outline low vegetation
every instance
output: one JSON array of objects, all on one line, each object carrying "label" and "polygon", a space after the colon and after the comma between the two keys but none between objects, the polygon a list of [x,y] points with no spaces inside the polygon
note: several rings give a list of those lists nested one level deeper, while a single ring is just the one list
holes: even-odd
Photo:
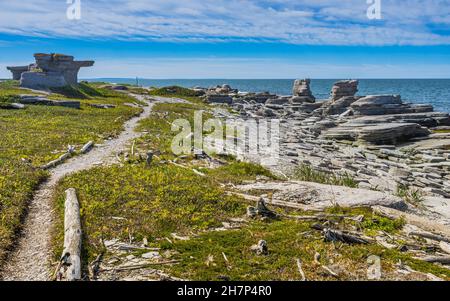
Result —
[{"label": "low vegetation", "polygon": [[[23,110],[4,110],[0,108],[0,131],[2,135],[0,141],[0,234],[0,255],[10,246],[12,237],[20,225],[20,219],[32,194],[38,183],[45,178],[45,174],[37,168],[41,165],[55,159],[67,150],[68,145],[79,147],[89,141],[101,142],[120,133],[124,122],[141,111],[140,109],[127,106],[123,103],[136,101],[126,95],[100,88],[93,85],[83,84],[78,88],[70,87],[57,91],[64,94],[53,94],[48,98],[61,99],[77,99],[81,101],[81,110],[52,106],[29,105]],[[0,102],[13,102],[17,100],[19,94],[36,94],[26,90],[20,89],[17,81],[6,81],[0,83]],[[107,110],[90,107],[89,103],[103,103],[114,104],[116,108]]]},{"label": "low vegetation", "polygon": [[[224,232],[210,232],[187,241],[177,241],[172,245],[165,245],[169,249],[179,254],[173,258],[179,259],[180,263],[167,269],[173,276],[194,280],[243,280],[247,281],[276,280],[297,280],[302,279],[296,264],[296,259],[300,259],[307,279],[316,281],[323,280],[367,280],[367,272],[370,265],[368,258],[374,255],[380,257],[382,266],[383,279],[395,279],[395,266],[400,260],[418,271],[426,273],[433,273],[446,279],[450,278],[450,270],[417,260],[397,250],[388,250],[376,244],[362,245],[335,244],[323,241],[323,237],[319,231],[311,231],[311,223],[287,220],[268,222],[253,222],[243,229]],[[268,247],[268,255],[260,256],[251,251],[251,246],[255,244],[260,240],[266,240]],[[322,265],[331,268],[338,276],[332,276],[322,268]],[[319,262],[313,261],[316,253],[320,254]],[[369,224],[365,224],[366,230],[372,230]]]},{"label": "low vegetation", "polygon": [[353,178],[348,175],[339,175],[332,173],[318,171],[314,170],[311,166],[307,165],[303,165],[295,170],[294,174],[294,178],[301,181],[312,182],[323,184],[326,184],[340,186],[344,186],[352,188],[357,188],[358,184]]},{"label": "low vegetation", "polygon": [[171,87],[156,88],[148,92],[149,95],[158,96],[169,97],[180,98],[196,103],[203,103],[203,102],[200,97],[202,93],[194,91],[193,90],[182,87],[176,86],[169,86]]},{"label": "low vegetation", "polygon": [[[183,168],[171,165],[156,163],[149,167],[145,165],[131,165],[94,168],[88,171],[69,176],[61,183],[58,189],[56,205],[59,213],[63,215],[64,190],[71,187],[76,188],[82,208],[82,217],[88,258],[92,259],[101,251],[101,239],[109,239],[116,238],[127,240],[131,236],[138,240],[145,238],[152,242],[176,232],[182,235],[187,235],[213,227],[217,227],[229,217],[235,217],[245,211],[245,207],[233,197],[227,196],[214,180],[196,175],[193,171]],[[60,226],[57,237],[57,246],[61,246],[62,230]],[[57,250],[56,255],[61,254]]]},{"label": "low vegetation", "polygon": [[420,206],[423,201],[423,194],[420,189],[416,189],[403,185],[399,185],[397,188],[397,196],[401,197],[404,201],[415,206]]},{"label": "low vegetation", "polygon": [[[179,132],[172,131],[172,124],[174,120],[181,119],[188,120],[193,130],[195,112],[207,109],[207,107],[203,104],[178,103],[174,104],[164,103],[160,103],[153,106],[152,115],[148,118],[140,122],[140,124],[137,130],[146,132],[143,136],[137,143],[137,147],[146,150],[152,150],[157,153],[163,158],[174,158],[171,146],[173,139]],[[212,116],[207,112],[203,112],[203,118],[208,118]]]}]

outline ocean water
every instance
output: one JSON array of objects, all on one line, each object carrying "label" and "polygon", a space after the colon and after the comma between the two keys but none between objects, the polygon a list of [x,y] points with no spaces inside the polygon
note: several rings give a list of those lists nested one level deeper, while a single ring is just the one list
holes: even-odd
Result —
[{"label": "ocean water", "polygon": [[[358,95],[391,94],[397,94],[401,95],[403,100],[407,102],[423,104],[432,104],[436,111],[450,112],[450,79],[362,79],[360,82]],[[208,87],[225,84],[228,84],[242,92],[268,92],[283,95],[291,95],[294,79],[166,79],[138,79],[139,85],[147,87],[161,87],[175,85],[190,88],[195,86]],[[328,99],[332,85],[339,79],[311,79],[311,90],[317,99]],[[137,79],[111,78],[105,78],[101,79],[92,79],[88,81],[103,81],[113,83],[135,84]]]}]

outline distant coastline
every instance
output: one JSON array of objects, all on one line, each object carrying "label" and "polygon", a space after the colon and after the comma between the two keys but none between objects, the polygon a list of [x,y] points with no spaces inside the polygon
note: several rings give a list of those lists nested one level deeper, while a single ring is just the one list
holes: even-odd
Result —
[{"label": "distant coastline", "polygon": [[[433,105],[437,111],[450,112],[450,79],[359,79],[360,82],[358,95],[398,94],[402,96],[402,99],[408,102]],[[138,78],[139,85],[146,87],[161,87],[175,85],[190,88],[197,86],[203,87],[207,87],[225,84],[229,84],[234,88],[238,89],[243,92],[264,92],[266,91],[280,95],[290,95],[292,92],[292,86],[295,79],[142,79]],[[311,88],[313,93],[317,99],[327,99],[329,95],[333,83],[341,79],[311,79]],[[101,81],[113,83],[132,84],[136,84],[136,78],[92,78],[83,80],[90,81]]]}]

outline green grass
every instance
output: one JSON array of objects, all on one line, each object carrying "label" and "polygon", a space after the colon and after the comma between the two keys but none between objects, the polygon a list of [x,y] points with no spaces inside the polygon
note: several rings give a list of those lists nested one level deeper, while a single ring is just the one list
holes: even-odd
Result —
[{"label": "green grass", "polygon": [[[64,191],[68,188],[76,188],[80,203],[85,243],[87,247],[87,256],[90,260],[97,255],[101,249],[100,239],[109,239],[116,238],[127,240],[130,235],[141,241],[145,237],[150,241],[154,241],[158,238],[167,236],[174,232],[182,234],[188,234],[220,225],[227,218],[245,213],[245,206],[234,198],[226,195],[212,179],[201,177],[189,170],[171,165],[155,165],[149,167],[142,165],[131,165],[94,168],[88,171],[70,175],[61,182],[57,190],[56,208],[61,216],[56,236],[56,246],[62,246],[62,225],[64,209]],[[121,217],[127,220],[115,221],[111,217]],[[60,249],[56,248],[56,256],[60,254]]]},{"label": "green grass", "polygon": [[206,111],[209,108],[203,104],[191,104],[187,103],[175,104],[162,103],[154,105],[150,118],[141,121],[138,127],[137,131],[144,131],[147,133],[143,137],[138,140],[136,144],[138,149],[151,150],[159,153],[162,158],[172,159],[174,155],[172,151],[172,141],[179,132],[175,132],[171,130],[173,121],[180,119],[188,120],[192,128],[191,129],[193,132],[194,118],[194,114],[196,111],[205,110],[203,114],[204,121],[212,116]]},{"label": "green grass", "polygon": [[[123,105],[127,102],[136,101],[126,95],[84,84],[78,88],[70,87],[58,91],[66,94],[54,94],[49,98],[62,99],[80,97],[81,105],[81,110],[52,106],[27,105],[25,110],[4,110],[0,108],[0,131],[2,135],[0,141],[0,218],[2,222],[0,232],[0,257],[10,246],[14,235],[20,227],[20,220],[37,185],[46,175],[36,168],[57,158],[66,151],[69,144],[79,148],[90,140],[100,143],[105,139],[118,135],[122,130],[124,122],[142,110]],[[12,102],[16,99],[18,94],[34,94],[27,90],[20,89],[17,81],[6,81],[0,83],[0,100],[4,102]],[[109,103],[118,106],[113,109],[104,110],[90,107],[88,103]],[[32,166],[28,167],[22,163],[22,159],[28,160]]]},{"label": "green grass", "polygon": [[358,184],[353,178],[348,175],[341,176],[336,174],[323,172],[314,170],[313,168],[308,165],[302,165],[294,171],[293,177],[297,180],[308,182],[313,182],[323,184],[327,184],[339,186],[344,186],[352,188],[357,188]]}]

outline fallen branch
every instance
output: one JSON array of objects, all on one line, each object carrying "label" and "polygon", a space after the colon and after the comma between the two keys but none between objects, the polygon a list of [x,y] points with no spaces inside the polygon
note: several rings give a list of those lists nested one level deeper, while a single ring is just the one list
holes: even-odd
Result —
[{"label": "fallen branch", "polygon": [[50,162],[45,165],[42,166],[41,169],[46,170],[57,166],[61,164],[68,159],[72,155],[74,151],[73,149],[69,149],[69,151],[61,156],[57,159]]}]

